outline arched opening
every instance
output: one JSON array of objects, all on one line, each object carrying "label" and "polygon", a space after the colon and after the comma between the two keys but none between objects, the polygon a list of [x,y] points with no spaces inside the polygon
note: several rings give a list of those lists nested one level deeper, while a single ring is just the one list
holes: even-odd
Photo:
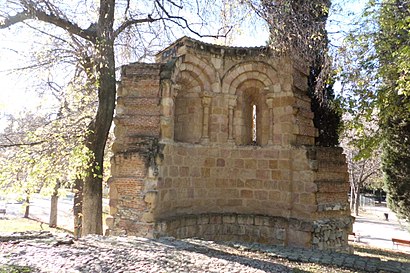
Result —
[{"label": "arched opening", "polygon": [[202,107],[200,95],[202,88],[199,80],[193,77],[192,73],[182,72],[178,82],[181,87],[177,95],[174,100],[174,141],[178,142],[199,143],[201,138],[202,124],[202,111],[199,111]]},{"label": "arched opening", "polygon": [[245,101],[244,110],[245,126],[244,130],[246,142],[243,144],[248,145],[261,145],[261,132],[262,128],[260,112],[260,105],[259,101],[260,101],[258,94],[256,93],[251,96]]},{"label": "arched opening", "polygon": [[264,103],[264,96],[261,90],[263,90],[263,85],[258,81],[249,81],[241,86],[238,91],[238,105],[236,113],[235,135],[236,143],[240,145],[263,145],[267,143],[267,138],[263,136],[266,135],[267,131],[268,122],[266,119],[268,116],[266,112],[268,110]]}]

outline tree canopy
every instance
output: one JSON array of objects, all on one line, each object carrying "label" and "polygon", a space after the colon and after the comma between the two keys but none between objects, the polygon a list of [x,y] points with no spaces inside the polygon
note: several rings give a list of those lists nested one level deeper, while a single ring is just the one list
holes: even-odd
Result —
[{"label": "tree canopy", "polygon": [[[356,131],[357,135],[356,144],[362,151],[359,157],[369,157],[376,148],[382,147],[382,164],[389,197],[392,205],[405,216],[409,218],[410,206],[408,193],[410,184],[408,179],[410,156],[408,152],[410,148],[410,133],[408,125],[410,121],[410,90],[409,65],[410,49],[409,45],[410,17],[409,2],[400,0],[384,0],[376,1],[372,0],[367,3],[366,8],[356,26],[349,34],[345,46],[341,48],[341,78],[344,85],[344,96],[345,108],[355,117],[350,124]],[[368,121],[378,124],[370,134],[364,127]]]}]

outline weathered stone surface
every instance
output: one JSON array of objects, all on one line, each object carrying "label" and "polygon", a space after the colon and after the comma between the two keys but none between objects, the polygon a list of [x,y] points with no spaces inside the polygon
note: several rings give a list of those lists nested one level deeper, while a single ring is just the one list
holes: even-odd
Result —
[{"label": "weathered stone surface", "polygon": [[348,252],[346,236],[351,229],[351,222],[344,225],[326,225],[316,232],[311,226],[319,226],[316,221],[342,222],[349,214],[347,203],[347,176],[345,159],[340,148],[314,147],[314,141],[317,131],[313,124],[309,98],[306,93],[308,72],[300,64],[296,65],[287,57],[275,58],[267,48],[232,48],[203,43],[184,37],[157,55],[157,64],[134,63],[123,67],[121,84],[118,93],[112,176],[110,180],[111,216],[107,222],[110,234],[132,234],[149,237],[165,236],[206,238],[211,239],[253,241],[271,244],[292,245]]}]

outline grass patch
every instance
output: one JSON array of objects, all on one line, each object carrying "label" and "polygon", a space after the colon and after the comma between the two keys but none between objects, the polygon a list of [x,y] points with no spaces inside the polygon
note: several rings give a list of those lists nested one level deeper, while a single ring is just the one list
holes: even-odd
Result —
[{"label": "grass patch", "polygon": [[0,265],[0,273],[29,273],[34,271],[29,267],[25,266],[5,265]]},{"label": "grass patch", "polygon": [[408,263],[410,260],[410,254],[398,251],[391,250],[372,247],[353,243],[352,245],[354,248],[354,254],[361,256],[370,257],[380,258],[383,261],[391,260],[393,261],[404,262]]},{"label": "grass patch", "polygon": [[[0,232],[15,232],[36,231],[40,231],[44,230],[49,231],[56,231],[56,229],[52,228],[51,228],[46,224],[35,221],[30,219],[24,218],[0,218],[0,228],[1,226]],[[2,271],[0,271],[0,273],[2,273]]]}]

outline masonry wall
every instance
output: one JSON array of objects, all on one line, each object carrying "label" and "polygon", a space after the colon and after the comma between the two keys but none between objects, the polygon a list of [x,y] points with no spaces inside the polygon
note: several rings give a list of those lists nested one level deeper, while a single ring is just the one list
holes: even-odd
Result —
[{"label": "masonry wall", "polygon": [[157,56],[157,64],[133,64],[123,67],[121,86],[118,91],[112,176],[110,180],[110,217],[107,222],[110,235],[126,234],[149,237],[170,236],[181,238],[194,236],[215,240],[237,240],[307,247],[348,252],[347,237],[352,225],[347,200],[347,171],[344,157],[339,148],[314,147],[314,138],[317,132],[313,125],[309,99],[306,94],[307,83],[305,69],[286,59],[273,58],[265,48],[231,48],[205,44],[183,37]]}]

